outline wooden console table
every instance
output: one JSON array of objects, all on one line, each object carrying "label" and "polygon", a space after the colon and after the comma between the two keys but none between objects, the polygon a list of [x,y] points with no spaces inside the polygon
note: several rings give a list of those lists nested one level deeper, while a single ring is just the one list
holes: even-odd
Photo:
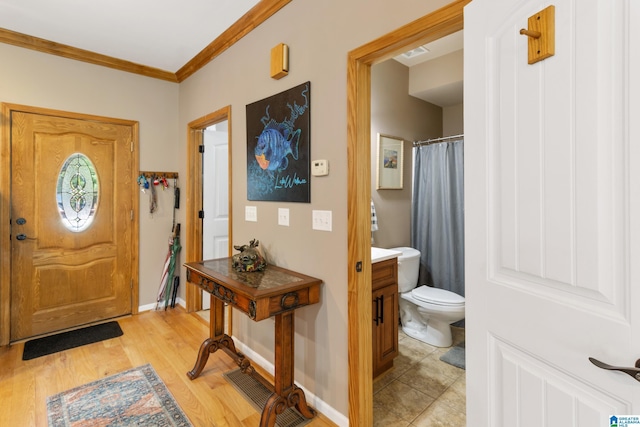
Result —
[{"label": "wooden console table", "polygon": [[[294,311],[299,308],[319,302],[321,280],[279,267],[270,264],[263,272],[238,272],[233,269],[231,257],[184,264],[187,270],[187,280],[211,294],[210,323],[210,336],[201,345],[195,366],[187,375],[192,380],[199,376],[207,362],[210,353],[221,350],[228,354],[240,367],[243,373],[252,375],[273,391],[266,403],[261,416],[260,427],[274,427],[277,415],[293,405],[305,418],[312,418],[316,413],[307,403],[303,390],[294,384]],[[243,312],[253,320],[258,321],[275,316],[275,373],[273,386],[256,372],[244,355],[238,352],[231,337],[224,333],[224,306],[225,302]]]}]

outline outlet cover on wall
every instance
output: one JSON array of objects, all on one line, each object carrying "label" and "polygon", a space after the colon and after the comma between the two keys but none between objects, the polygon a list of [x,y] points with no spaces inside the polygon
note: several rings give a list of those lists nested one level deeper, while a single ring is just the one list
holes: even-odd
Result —
[{"label": "outlet cover on wall", "polygon": [[314,210],[312,212],[312,228],[315,230],[328,231],[332,231],[332,211]]}]

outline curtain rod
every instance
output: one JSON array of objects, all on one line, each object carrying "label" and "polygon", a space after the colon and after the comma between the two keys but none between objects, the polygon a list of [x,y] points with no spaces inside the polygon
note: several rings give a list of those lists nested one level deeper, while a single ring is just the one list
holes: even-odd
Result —
[{"label": "curtain rod", "polygon": [[452,139],[463,138],[465,134],[458,134],[460,135],[455,135],[444,137],[430,139],[419,141],[415,141],[413,142],[413,146],[427,145],[429,144],[436,143]]}]

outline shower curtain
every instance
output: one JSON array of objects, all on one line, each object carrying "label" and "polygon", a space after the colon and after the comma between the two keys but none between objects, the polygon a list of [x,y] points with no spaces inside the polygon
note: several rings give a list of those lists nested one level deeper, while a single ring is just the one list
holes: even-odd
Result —
[{"label": "shower curtain", "polygon": [[421,260],[419,285],[425,284],[452,291],[460,295],[465,296],[464,263],[464,214],[463,181],[463,140],[437,143],[414,147],[414,175],[411,223],[411,245],[421,252]]}]

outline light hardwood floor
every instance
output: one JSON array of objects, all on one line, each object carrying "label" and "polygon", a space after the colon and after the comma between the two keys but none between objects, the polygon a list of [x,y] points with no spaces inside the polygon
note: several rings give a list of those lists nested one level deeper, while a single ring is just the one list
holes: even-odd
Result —
[{"label": "light hardwood floor", "polygon": [[[254,427],[259,425],[260,415],[221,375],[238,367],[227,355],[221,352],[212,354],[201,376],[192,381],[185,374],[193,368],[201,342],[208,336],[208,327],[196,314],[187,314],[181,307],[164,311],[151,311],[118,320],[124,334],[120,337],[27,361],[22,360],[23,342],[0,348],[0,426],[30,427],[35,426],[47,426],[46,398],[62,391],[138,366],[150,363],[167,386],[181,407],[195,427],[205,426]],[[335,427],[327,418],[319,414],[306,426],[313,427]]]}]

